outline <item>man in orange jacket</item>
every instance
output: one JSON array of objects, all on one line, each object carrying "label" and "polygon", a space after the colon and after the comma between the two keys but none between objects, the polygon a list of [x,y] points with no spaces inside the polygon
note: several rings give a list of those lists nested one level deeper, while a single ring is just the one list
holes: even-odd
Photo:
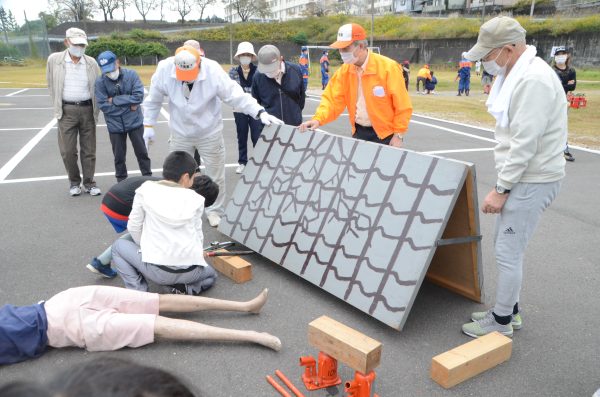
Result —
[{"label": "man in orange jacket", "polygon": [[404,137],[412,112],[412,106],[404,82],[401,66],[391,59],[369,51],[364,28],[357,24],[352,23],[339,27],[337,39],[330,47],[338,49],[344,63],[332,77],[322,96],[321,102],[312,120],[302,123],[299,127],[300,131],[313,130],[336,119],[347,107],[354,138],[398,147],[402,146]]}]

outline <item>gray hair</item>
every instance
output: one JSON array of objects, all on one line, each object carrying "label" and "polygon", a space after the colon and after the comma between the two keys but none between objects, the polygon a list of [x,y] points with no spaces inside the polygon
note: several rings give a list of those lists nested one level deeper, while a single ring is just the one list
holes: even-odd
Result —
[{"label": "gray hair", "polygon": [[368,40],[357,40],[352,43],[356,46],[357,46],[361,44],[364,46],[362,47],[368,48],[369,44]]}]

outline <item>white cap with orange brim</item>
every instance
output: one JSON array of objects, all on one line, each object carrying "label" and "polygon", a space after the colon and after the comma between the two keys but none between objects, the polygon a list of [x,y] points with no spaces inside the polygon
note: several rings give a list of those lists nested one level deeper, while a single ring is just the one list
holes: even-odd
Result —
[{"label": "white cap with orange brim", "polygon": [[200,60],[201,60],[199,52],[194,48],[190,46],[183,46],[176,50],[174,59],[176,75],[177,80],[182,81],[194,81],[197,77],[199,73]]},{"label": "white cap with orange brim", "polygon": [[342,26],[338,29],[337,40],[329,46],[338,49],[346,48],[355,41],[362,40],[366,40],[366,32],[363,27],[359,25],[354,23],[350,23]]}]

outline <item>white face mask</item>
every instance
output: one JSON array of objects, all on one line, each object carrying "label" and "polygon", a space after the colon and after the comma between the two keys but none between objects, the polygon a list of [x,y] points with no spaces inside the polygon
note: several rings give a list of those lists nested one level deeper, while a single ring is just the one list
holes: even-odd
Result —
[{"label": "white face mask", "polygon": [[239,58],[240,64],[246,66],[250,64],[252,59],[250,56],[239,56]]},{"label": "white face mask", "polygon": [[354,54],[354,49],[353,51],[345,52],[340,52],[340,55],[344,64],[355,64],[358,60],[358,59]]},{"label": "white face mask", "polygon": [[109,79],[113,80],[113,81],[118,79],[119,75],[119,70],[117,67],[114,71],[106,73],[106,75]]},{"label": "white face mask", "polygon": [[68,48],[69,53],[74,57],[79,58],[81,58],[85,53],[85,47],[81,47],[73,45],[70,45]]},{"label": "white face mask", "polygon": [[557,55],[556,54],[555,59],[556,64],[562,65],[566,64],[568,57],[567,55]]},{"label": "white face mask", "polygon": [[280,71],[279,69],[273,72],[268,72],[264,74],[269,78],[270,78],[274,79],[278,77],[280,73]]},{"label": "white face mask", "polygon": [[490,74],[494,76],[502,76],[506,73],[507,65],[506,63],[504,66],[500,66],[496,61],[504,49],[503,47],[494,60],[488,61],[482,61],[482,64],[485,70]]}]

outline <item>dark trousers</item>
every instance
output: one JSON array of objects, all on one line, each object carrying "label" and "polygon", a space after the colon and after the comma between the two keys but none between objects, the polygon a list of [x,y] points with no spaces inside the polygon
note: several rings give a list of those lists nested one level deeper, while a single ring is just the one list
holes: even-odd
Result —
[{"label": "dark trousers", "polygon": [[79,138],[79,156],[81,160],[81,166],[83,177],[83,185],[87,190],[97,184],[94,180],[96,156],[96,123],[94,117],[92,106],[66,105],[63,106],[63,115],[58,122],[58,143],[60,152],[71,186],[79,186],[82,182],[82,178],[78,164],[78,151],[77,144]]},{"label": "dark trousers", "polygon": [[353,134],[353,138],[371,142],[380,143],[388,146],[392,138],[393,134],[391,134],[387,137],[381,140],[377,135],[375,131],[372,127],[366,127],[355,123],[355,133]]},{"label": "dark trousers", "polygon": [[252,117],[242,113],[234,112],[234,117],[237,131],[238,147],[239,156],[238,163],[246,165],[248,161],[247,154],[248,131],[250,130],[250,134],[253,147],[256,145],[262,131],[262,124],[260,120],[256,120]]},{"label": "dark trousers", "polygon": [[427,79],[424,77],[417,77],[417,81],[416,86],[417,91],[419,91],[419,89],[422,82],[423,89],[425,88],[425,84]]},{"label": "dark trousers", "polygon": [[149,159],[147,149],[143,137],[144,128],[143,125],[135,129],[122,133],[110,133],[109,135],[114,156],[115,174],[117,181],[121,181],[128,176],[126,164],[127,140],[127,136],[129,136],[142,175],[152,175],[151,168],[151,160]]}]

